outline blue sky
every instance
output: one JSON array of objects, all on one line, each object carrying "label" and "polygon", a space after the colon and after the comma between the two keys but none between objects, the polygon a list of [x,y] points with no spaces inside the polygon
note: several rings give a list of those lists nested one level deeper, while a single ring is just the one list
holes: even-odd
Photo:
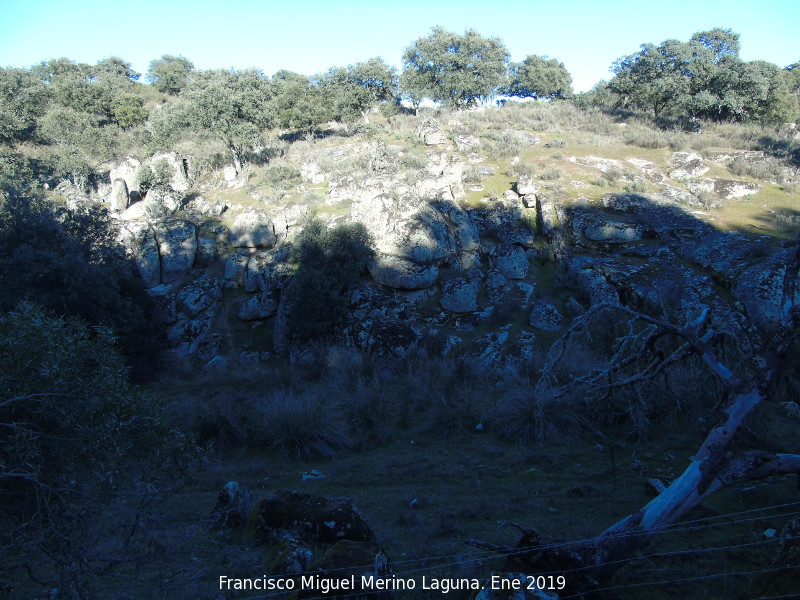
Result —
[{"label": "blue sky", "polygon": [[270,75],[282,68],[309,74],[379,56],[400,67],[402,51],[416,39],[426,35],[435,24],[460,33],[469,28],[502,38],[517,62],[532,54],[553,56],[566,64],[578,92],[609,76],[608,68],[616,58],[636,52],[642,42],[658,43],[670,37],[686,41],[694,32],[723,26],[741,34],[742,59],[764,59],[782,67],[800,60],[800,3],[796,0],[761,0],[747,4],[713,0],[669,0],[657,3],[628,1],[540,0],[488,2],[437,0],[380,3],[350,0],[326,1],[297,0],[271,1],[233,0],[223,7],[220,2],[171,0],[123,2],[84,0],[0,0],[0,65],[26,67],[48,58],[66,57],[91,64],[114,54],[132,63],[135,69],[143,73],[151,60],[165,54],[181,54],[192,60],[197,68],[256,67]]}]

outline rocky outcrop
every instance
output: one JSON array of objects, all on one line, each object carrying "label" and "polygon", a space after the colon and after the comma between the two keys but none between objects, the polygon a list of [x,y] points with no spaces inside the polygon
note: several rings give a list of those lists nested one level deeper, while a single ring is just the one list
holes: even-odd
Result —
[{"label": "rocky outcrop", "polygon": [[676,152],[671,155],[669,162],[670,169],[669,174],[670,178],[680,181],[684,181],[693,178],[699,177],[708,172],[710,168],[705,163],[701,155],[697,153],[685,152]]}]

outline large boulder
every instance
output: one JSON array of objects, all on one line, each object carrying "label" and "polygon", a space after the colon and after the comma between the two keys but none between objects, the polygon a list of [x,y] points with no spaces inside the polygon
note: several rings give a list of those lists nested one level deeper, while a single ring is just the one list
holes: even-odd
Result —
[{"label": "large boulder", "polygon": [[529,318],[529,324],[538,329],[545,331],[558,331],[562,326],[563,317],[560,313],[552,304],[542,301],[535,303]]},{"label": "large boulder", "polygon": [[501,244],[494,250],[494,266],[506,279],[523,279],[527,276],[529,268],[529,261],[524,249],[518,246],[509,244]]},{"label": "large boulder", "polygon": [[138,192],[140,190],[139,171],[141,167],[141,162],[136,158],[129,155],[122,161],[113,165],[110,170],[109,175],[110,180],[113,182],[117,179],[122,179],[125,183],[128,191],[134,191]]},{"label": "large boulder", "polygon": [[179,316],[186,318],[191,318],[206,310],[221,300],[222,296],[220,282],[205,272],[202,276],[190,284],[182,288],[176,295],[176,309]]},{"label": "large boulder", "polygon": [[248,536],[257,541],[269,541],[274,538],[276,531],[285,530],[292,532],[304,540],[314,543],[334,543],[341,540],[370,541],[374,540],[374,533],[362,515],[348,498],[329,499],[297,491],[278,491],[257,502],[250,512],[246,525]]},{"label": "large boulder", "polygon": [[110,210],[113,212],[121,212],[127,210],[129,199],[129,194],[127,185],[124,179],[120,178],[113,180],[109,201],[110,203]]},{"label": "large boulder", "polygon": [[238,315],[239,319],[245,321],[261,320],[271,317],[277,312],[278,302],[276,294],[270,291],[265,292],[261,292],[247,299],[242,305]]},{"label": "large boulder", "polygon": [[238,248],[244,247],[251,248],[269,248],[275,245],[277,239],[275,233],[273,224],[269,217],[262,211],[254,210],[247,210],[236,217],[230,229],[231,241],[231,245]]},{"label": "large boulder", "polygon": [[438,275],[438,268],[436,263],[421,264],[406,258],[384,254],[378,254],[368,265],[368,270],[375,281],[390,288],[411,290],[428,288],[434,283]]},{"label": "large boulder", "polygon": [[175,281],[189,272],[194,264],[197,247],[197,228],[192,222],[177,218],[170,218],[156,223],[154,228],[161,265],[161,279],[164,283]]},{"label": "large boulder", "polygon": [[460,277],[448,281],[443,284],[442,295],[440,301],[442,308],[451,312],[463,313],[472,312],[477,310],[477,293],[478,289],[477,282],[473,279]]}]

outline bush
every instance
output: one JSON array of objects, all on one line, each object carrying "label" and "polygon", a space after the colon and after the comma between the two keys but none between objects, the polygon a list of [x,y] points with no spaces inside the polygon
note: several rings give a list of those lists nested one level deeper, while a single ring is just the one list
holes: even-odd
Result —
[{"label": "bush", "polygon": [[319,458],[332,458],[349,448],[352,444],[341,415],[339,404],[324,397],[311,394],[278,393],[257,403],[255,407],[257,417],[260,422],[263,436],[262,441],[289,457],[298,460],[309,460]]},{"label": "bush", "polygon": [[648,187],[646,181],[642,179],[636,179],[635,181],[627,183],[625,186],[625,190],[630,193],[642,193],[647,192]]},{"label": "bush", "polygon": [[567,145],[565,141],[560,139],[553,139],[543,145],[547,148],[565,148]]},{"label": "bush", "polygon": [[0,532],[0,553],[10,559],[0,566],[0,575],[4,580],[5,570],[28,564],[28,573],[39,585],[58,586],[67,596],[69,590],[82,589],[81,597],[94,597],[90,589],[99,583],[99,572],[107,573],[110,557],[129,558],[140,551],[135,523],[141,516],[126,503],[142,503],[164,486],[175,484],[195,449],[169,423],[161,406],[154,399],[138,394],[128,386],[125,364],[116,348],[111,332],[104,327],[91,328],[76,318],[56,318],[35,305],[22,303],[16,310],[0,314]]},{"label": "bush", "polygon": [[307,222],[295,243],[293,258],[299,265],[297,272],[283,291],[281,303],[284,307],[288,336],[302,342],[325,338],[332,335],[346,313],[348,306],[348,292],[373,256],[371,236],[363,224],[342,224],[330,229],[321,221],[315,218]]},{"label": "bush", "polygon": [[131,375],[138,380],[151,376],[158,367],[161,350],[164,346],[165,335],[158,305],[147,293],[135,267],[125,258],[124,251],[116,242],[113,224],[106,210],[97,206],[85,211],[58,211],[39,198],[22,198],[8,200],[0,209],[0,278],[4,283],[0,288],[0,310],[12,310],[20,301],[31,300],[60,316],[77,316],[88,323],[112,328],[122,353],[132,370]]},{"label": "bush", "polygon": [[561,178],[563,174],[561,170],[557,168],[551,168],[544,171],[540,174],[540,179],[547,181],[552,181],[557,180]]}]

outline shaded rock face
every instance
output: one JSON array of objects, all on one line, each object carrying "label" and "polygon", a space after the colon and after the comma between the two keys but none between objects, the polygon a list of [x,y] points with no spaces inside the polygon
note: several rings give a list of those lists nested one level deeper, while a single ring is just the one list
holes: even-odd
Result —
[{"label": "shaded rock face", "polygon": [[156,240],[154,232],[148,223],[140,222],[132,222],[121,227],[119,237],[120,241],[128,250],[146,286],[153,287],[161,284],[161,265],[158,242]]},{"label": "shaded rock face", "polygon": [[173,218],[156,223],[154,230],[161,262],[161,279],[164,283],[175,281],[190,271],[193,266],[197,249],[197,227],[191,222],[183,219]]},{"label": "shaded rock face", "polygon": [[273,224],[270,218],[262,211],[248,210],[236,217],[230,230],[231,241],[231,245],[238,248],[244,247],[249,248],[269,248],[275,245],[277,239],[275,233]]},{"label": "shaded rock face", "polygon": [[269,541],[274,538],[275,530],[289,530],[308,542],[334,543],[342,540],[368,542],[374,539],[374,533],[362,515],[348,499],[342,498],[330,499],[295,491],[278,491],[257,502],[250,512],[247,522],[247,533],[257,541]]},{"label": "shaded rock face", "polygon": [[238,315],[239,320],[248,321],[265,319],[272,316],[277,312],[278,302],[277,295],[271,291],[259,293],[246,300],[242,305]]},{"label": "shaded rock face", "polygon": [[751,321],[758,327],[766,331],[773,331],[777,326],[788,322],[788,309],[792,304],[796,306],[800,305],[800,276],[795,281],[794,289],[787,289],[785,298],[783,284],[787,268],[792,258],[792,251],[785,251],[772,256],[765,261],[754,265],[744,270],[731,290],[739,298],[744,306]]},{"label": "shaded rock face", "polygon": [[384,254],[378,254],[374,260],[369,262],[368,269],[370,274],[376,282],[391,288],[410,290],[423,289],[430,287],[436,280],[438,276],[438,268],[435,263],[427,264],[421,264],[405,258]]}]

